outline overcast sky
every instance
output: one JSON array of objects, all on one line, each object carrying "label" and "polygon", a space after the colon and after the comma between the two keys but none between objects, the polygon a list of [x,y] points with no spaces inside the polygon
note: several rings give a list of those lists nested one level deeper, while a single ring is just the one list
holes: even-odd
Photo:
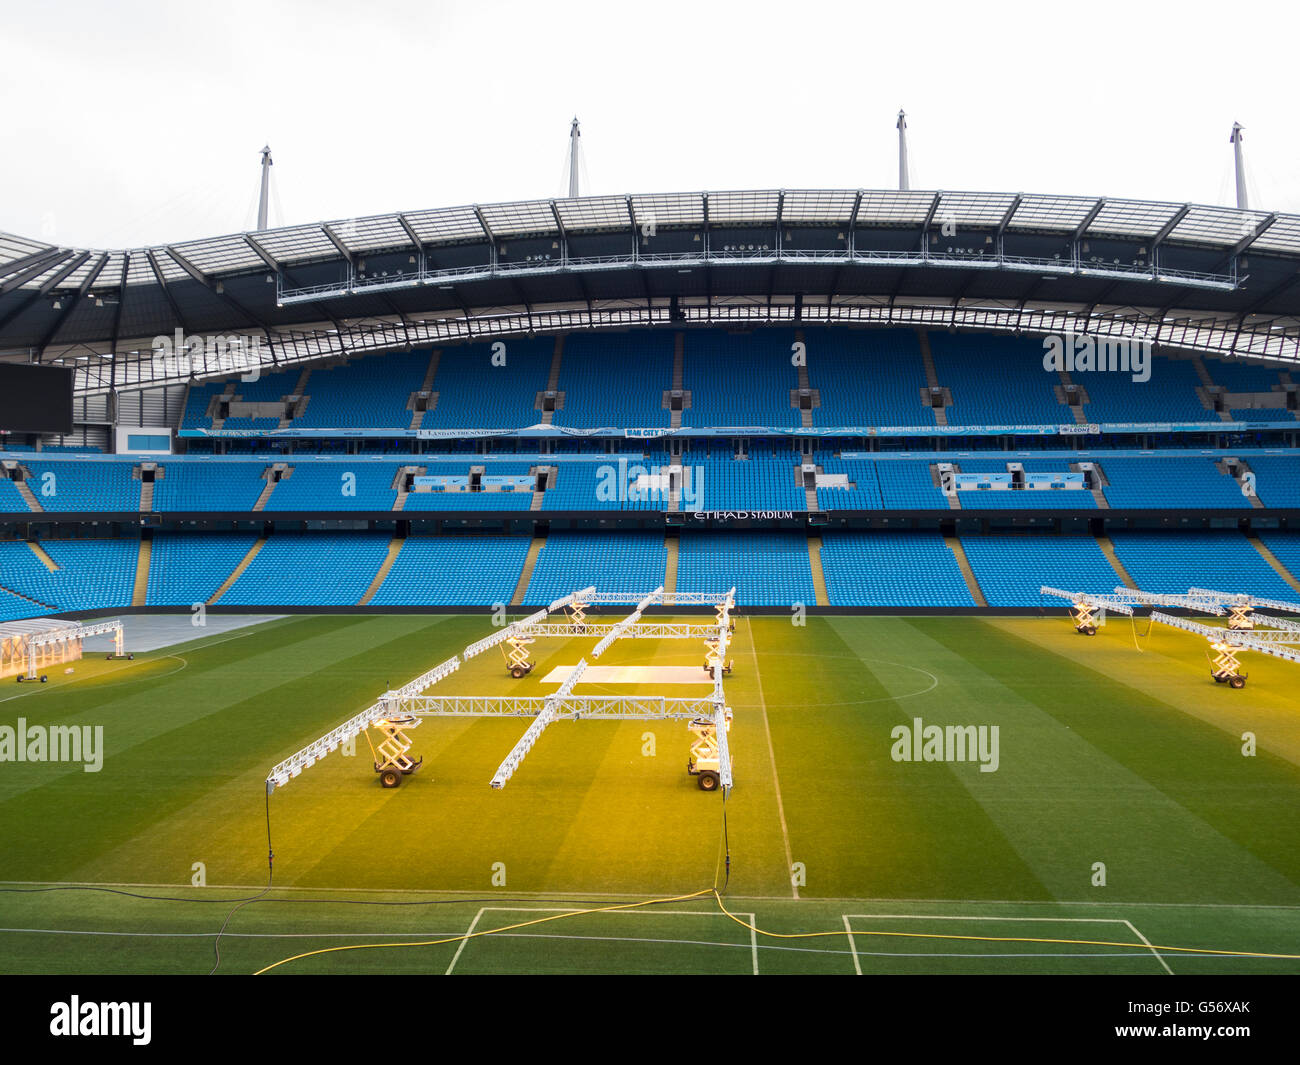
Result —
[{"label": "overcast sky", "polygon": [[1253,207],[1300,212],[1300,109],[1295,84],[1300,22],[1294,3],[984,3],[676,2],[333,0],[53,0],[0,0],[0,163],[0,229],[70,247],[134,247],[251,229],[255,215],[260,148],[268,142],[276,162],[271,224],[291,224],[432,207],[562,195],[569,120],[581,118],[587,194],[763,188],[897,187],[896,111],[908,110],[913,188],[1065,193],[1233,204],[1230,128],[1242,121]]}]

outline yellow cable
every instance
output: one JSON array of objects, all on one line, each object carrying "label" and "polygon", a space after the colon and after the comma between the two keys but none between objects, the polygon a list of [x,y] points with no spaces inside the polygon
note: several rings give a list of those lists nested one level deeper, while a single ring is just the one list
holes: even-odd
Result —
[{"label": "yellow cable", "polygon": [[[935,933],[919,933],[896,931],[852,931],[847,929],[822,932],[800,933],[778,933],[767,931],[749,923],[727,910],[716,890],[714,894],[721,913],[748,930],[767,937],[785,939],[812,938],[831,936],[867,936],[957,940],[1008,943],[1031,943],[1065,945],[1089,945],[1132,948],[1143,950],[1289,960],[1300,960],[1300,955],[1218,950],[1205,948],[1178,947],[1141,943],[1026,937],[993,937]],[[917,915],[917,919],[924,919],[924,915]]]},{"label": "yellow cable", "polygon": [[258,971],[253,975],[261,975],[289,962],[327,953],[352,950],[445,945],[541,924],[569,917],[684,901],[717,892],[711,888],[677,897],[640,901],[594,908],[568,911],[502,927],[469,933],[437,940],[412,942],[363,944],[354,944],[314,950],[282,959]]},{"label": "yellow cable", "polygon": [[690,900],[711,894],[724,915],[747,930],[767,938],[784,939],[866,936],[998,943],[1029,943],[1049,945],[1107,946],[1146,951],[1282,960],[1300,960],[1300,955],[1262,952],[1233,951],[1209,948],[1172,946],[1140,942],[1108,941],[1036,937],[994,937],[946,933],[869,930],[838,930],[802,933],[779,933],[766,930],[744,920],[727,909],[719,892],[713,888],[681,896],[567,911],[509,925],[436,940],[392,943],[354,944],[320,949],[289,956],[259,970],[253,975],[261,975],[290,962],[328,953],[355,950],[448,945],[573,917]]}]

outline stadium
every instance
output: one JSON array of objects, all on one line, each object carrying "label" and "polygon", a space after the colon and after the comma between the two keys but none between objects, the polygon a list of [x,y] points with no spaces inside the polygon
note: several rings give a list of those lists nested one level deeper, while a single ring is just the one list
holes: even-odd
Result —
[{"label": "stadium", "polygon": [[171,244],[95,251],[0,233],[0,373],[7,373],[0,455],[0,761],[4,970],[29,973],[374,972],[1252,974],[1300,972],[1300,738],[1293,685],[1300,676],[1300,216],[1251,208],[1045,194],[914,190],[900,189],[776,189],[579,196],[441,208],[271,228]]}]

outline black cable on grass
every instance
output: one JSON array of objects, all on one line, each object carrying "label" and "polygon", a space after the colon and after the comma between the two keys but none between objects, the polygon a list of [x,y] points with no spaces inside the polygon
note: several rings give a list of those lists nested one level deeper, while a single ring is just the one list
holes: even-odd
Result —
[{"label": "black cable on grass", "polygon": [[266,888],[256,896],[241,901],[233,908],[228,913],[214,940],[214,964],[208,975],[214,975],[219,967],[221,959],[219,947],[220,941],[234,914],[244,907],[261,898],[271,891],[273,884],[273,862],[274,858],[271,835],[271,826],[269,802],[270,798],[270,790],[268,789],[265,796],[265,812],[268,848],[268,880]]}]

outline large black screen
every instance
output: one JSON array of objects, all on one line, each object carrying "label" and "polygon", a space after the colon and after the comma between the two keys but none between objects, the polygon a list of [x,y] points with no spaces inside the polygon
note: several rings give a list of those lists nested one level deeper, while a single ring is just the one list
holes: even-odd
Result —
[{"label": "large black screen", "polygon": [[13,432],[69,434],[73,431],[74,370],[69,368],[7,363],[0,362],[0,430]]}]

